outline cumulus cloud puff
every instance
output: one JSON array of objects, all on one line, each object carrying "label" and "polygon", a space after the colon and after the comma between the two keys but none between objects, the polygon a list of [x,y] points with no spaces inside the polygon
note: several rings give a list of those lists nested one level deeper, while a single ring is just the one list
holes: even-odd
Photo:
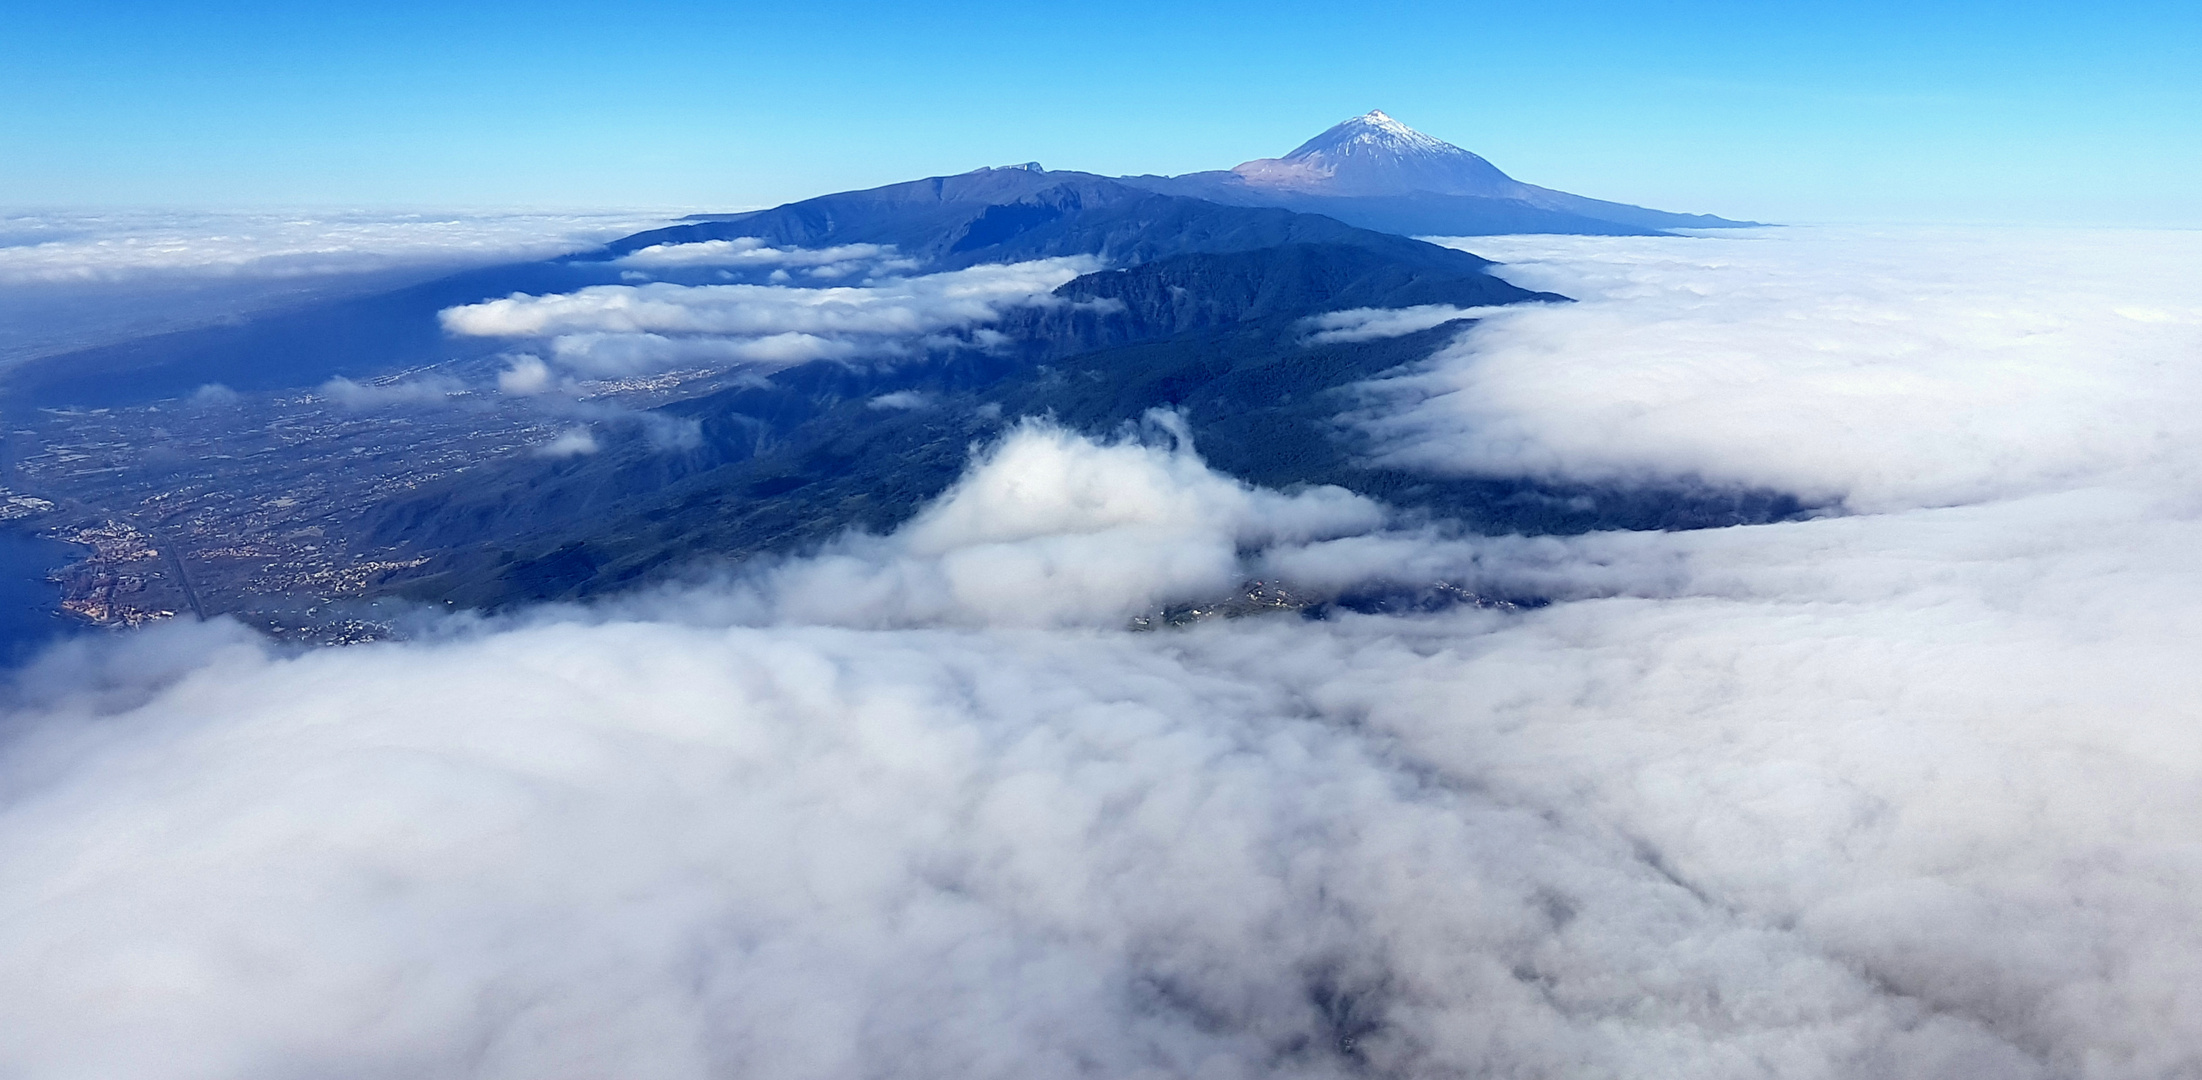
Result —
[{"label": "cumulus cloud puff", "polygon": [[[1289,496],[1243,484],[1208,470],[1176,430],[1176,448],[1166,450],[1136,442],[1101,444],[1045,425],[1022,425],[934,504],[889,538],[853,537],[833,550],[789,565],[762,579],[774,619],[852,625],[974,624],[1004,626],[1110,626],[1162,603],[1230,590],[1245,576],[1240,552],[1368,532],[1385,518],[1379,506],[1338,487],[1320,487]],[[1149,422],[1170,429],[1179,423],[1169,414],[1154,414]]]},{"label": "cumulus cloud puff", "polygon": [[1008,264],[991,264],[938,274],[870,281],[864,285],[814,288],[743,284],[687,286],[668,283],[592,286],[571,293],[537,296],[523,294],[444,310],[441,316],[446,330],[461,335],[551,339],[551,357],[578,370],[599,374],[630,373],[705,360],[768,366],[832,357],[902,355],[929,335],[984,326],[1010,308],[1059,302],[1049,294],[1064,283],[1099,266],[1091,257],[1077,256]]},{"label": "cumulus cloud puff", "polygon": [[[1864,513],[1703,533],[1484,538],[1407,524],[1340,490],[1262,491],[1207,470],[1165,413],[1142,439],[1096,440],[1025,423],[902,530],[617,605],[454,622],[413,642],[292,654],[219,622],[66,646],[25,671],[9,693],[0,828],[0,1068],[20,1076],[242,1077],[401,1072],[418,1076],[1535,1076],[2164,1078],[2202,1069],[2202,934],[2190,912],[2202,879],[2202,677],[2190,660],[2202,643],[2202,501],[2177,455],[2107,457],[2085,440],[2032,449],[2004,487],[1958,502],[1980,461],[1953,451],[1876,488],[1875,463],[1764,475],[1832,478]],[[1703,356],[1849,355],[1982,252],[1923,237],[1878,318],[1759,320],[1765,292],[1894,240],[1841,245],[1802,230],[1676,249],[1761,269],[1695,280]],[[1144,634],[1122,629],[1129,613],[1230,588],[1255,573],[1311,588],[1430,579],[1554,599],[1549,606],[1307,620],[1288,613]],[[1666,241],[1618,240],[1547,257],[1540,280],[1672,272]],[[1682,456],[1667,428],[1633,425],[1647,469],[1737,477],[1761,466]],[[2030,405],[2046,430],[2110,423],[2126,398],[2104,393]],[[1920,372],[1960,370],[1978,341],[1956,333],[1901,353]],[[2172,356],[2190,329],[2167,299],[2132,347]],[[2092,319],[2089,294],[2023,293],[2042,319]],[[1664,285],[1642,290],[1645,335],[1667,333],[1676,302]],[[1871,396],[1848,399],[1856,425],[1903,432]],[[1429,452],[1444,431],[1427,412],[1395,429]],[[2151,239],[2127,237],[2129,271],[2145,293]],[[1552,309],[1605,324],[1624,299]],[[2066,362],[2129,376],[2124,350]],[[1804,435],[1833,404],[1797,400]]]},{"label": "cumulus cloud puff", "polygon": [[599,450],[600,446],[592,431],[584,427],[576,427],[565,431],[536,449],[535,453],[539,456],[551,458],[565,458],[593,454]]},{"label": "cumulus cloud puff", "polygon": [[517,396],[532,396],[546,392],[554,386],[552,372],[541,358],[530,354],[517,354],[509,359],[507,367],[499,372],[496,378],[496,385],[501,393]]}]

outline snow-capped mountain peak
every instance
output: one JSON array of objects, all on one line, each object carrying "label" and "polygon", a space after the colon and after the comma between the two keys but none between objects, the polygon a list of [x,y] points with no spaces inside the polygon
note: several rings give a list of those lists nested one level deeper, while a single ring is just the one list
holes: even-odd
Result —
[{"label": "snow-capped mountain peak", "polygon": [[1467,152],[1416,130],[1378,110],[1338,123],[1285,156],[1289,160],[1324,152],[1352,152],[1356,147],[1404,154],[1463,154]]},{"label": "snow-capped mountain peak", "polygon": [[1521,186],[1480,156],[1418,131],[1380,111],[1371,111],[1333,126],[1281,158],[1252,160],[1232,170],[1251,185],[1333,194],[1393,195],[1414,192],[1467,195],[1512,196]]}]

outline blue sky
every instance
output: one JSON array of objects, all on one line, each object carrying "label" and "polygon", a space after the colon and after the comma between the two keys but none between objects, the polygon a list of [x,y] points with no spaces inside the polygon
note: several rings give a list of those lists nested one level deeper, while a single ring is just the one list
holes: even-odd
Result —
[{"label": "blue sky", "polygon": [[2195,4],[1294,3],[612,4],[592,3],[64,4],[0,0],[0,205],[737,207],[1023,159],[1108,173],[1192,171],[1280,153],[1336,120],[1374,107],[1482,154],[1523,180],[1658,207],[1784,220],[1949,220],[2202,225],[2202,17]]}]

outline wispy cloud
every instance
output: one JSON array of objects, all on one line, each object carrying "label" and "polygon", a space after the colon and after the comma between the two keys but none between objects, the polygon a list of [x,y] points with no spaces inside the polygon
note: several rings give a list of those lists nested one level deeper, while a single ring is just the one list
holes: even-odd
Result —
[{"label": "wispy cloud", "polygon": [[808,277],[837,278],[859,273],[878,275],[918,269],[918,261],[900,256],[893,245],[865,244],[839,245],[816,249],[771,247],[757,237],[647,246],[615,260],[620,265],[648,269],[711,267],[802,267]]},{"label": "wispy cloud", "polygon": [[317,389],[320,395],[341,407],[349,409],[370,409],[401,406],[436,406],[448,404],[469,392],[463,383],[447,376],[428,375],[361,382],[342,377],[332,378]]},{"label": "wispy cloud", "polygon": [[1460,320],[1478,318],[1505,310],[1497,307],[1461,308],[1450,305],[1419,305],[1397,309],[1361,308],[1316,315],[1304,321],[1303,328],[1309,332],[1308,341],[1312,344],[1342,343],[1402,336]]}]

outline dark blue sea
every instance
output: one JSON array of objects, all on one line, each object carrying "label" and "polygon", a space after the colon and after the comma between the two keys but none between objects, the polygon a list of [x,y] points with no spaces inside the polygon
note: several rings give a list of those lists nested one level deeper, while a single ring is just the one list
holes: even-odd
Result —
[{"label": "dark blue sea", "polygon": [[47,572],[83,556],[79,548],[0,528],[0,666],[14,666],[43,645],[86,628],[82,622],[58,612],[59,588],[46,580]]}]

